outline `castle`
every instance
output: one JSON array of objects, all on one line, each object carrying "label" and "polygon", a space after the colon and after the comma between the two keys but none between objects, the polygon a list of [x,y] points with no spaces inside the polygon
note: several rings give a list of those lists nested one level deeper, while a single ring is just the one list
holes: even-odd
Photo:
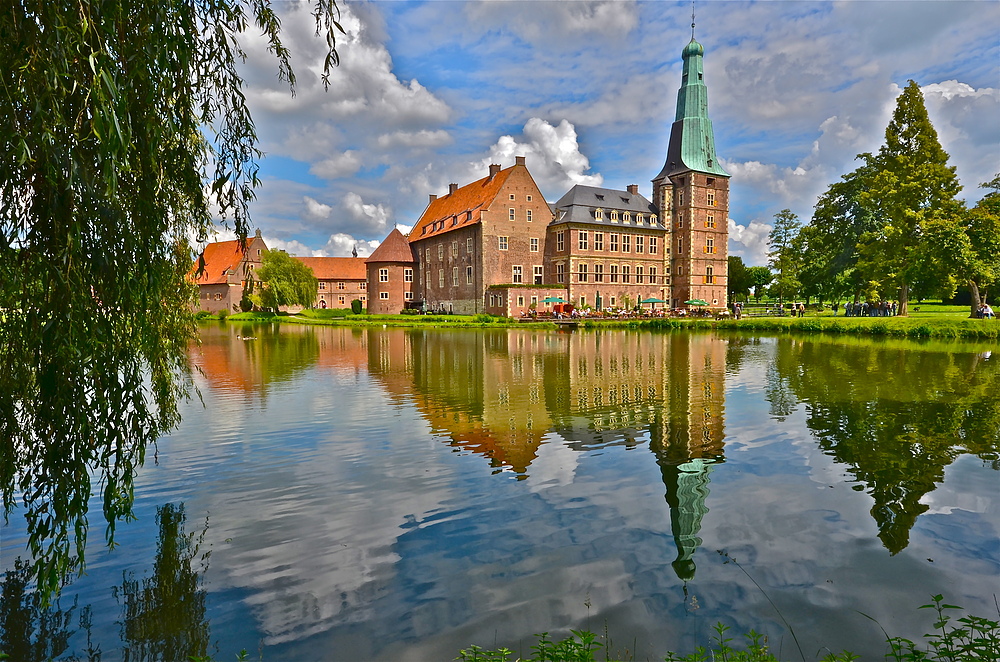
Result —
[{"label": "castle", "polygon": [[516,157],[513,166],[491,165],[485,177],[463,186],[451,183],[447,195],[430,195],[428,204],[407,237],[395,229],[368,258],[303,258],[322,273],[315,305],[323,307],[346,307],[345,287],[374,314],[395,314],[406,308],[467,314],[481,313],[517,317],[564,302],[585,308],[690,307],[725,308],[727,300],[729,174],[718,165],[703,73],[704,47],[693,38],[682,51],[683,71],[665,162],[660,172],[652,179],[652,201],[640,194],[638,184],[622,190],[576,185],[554,204],[547,203],[529,171],[524,157]]}]

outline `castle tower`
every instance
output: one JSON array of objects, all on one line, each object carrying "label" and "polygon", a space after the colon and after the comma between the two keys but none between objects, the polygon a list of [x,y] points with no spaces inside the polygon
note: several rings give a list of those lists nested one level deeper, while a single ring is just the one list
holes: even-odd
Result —
[{"label": "castle tower", "polygon": [[693,39],[683,50],[683,78],[678,94],[675,120],[672,126],[666,160],[662,170],[653,180],[654,204],[660,209],[660,217],[669,228],[671,301],[672,307],[685,307],[685,301],[700,299],[717,309],[726,306],[728,262],[728,222],[729,174],[719,166],[716,156],[712,124],[708,114],[707,88],[703,78],[703,46]]}]

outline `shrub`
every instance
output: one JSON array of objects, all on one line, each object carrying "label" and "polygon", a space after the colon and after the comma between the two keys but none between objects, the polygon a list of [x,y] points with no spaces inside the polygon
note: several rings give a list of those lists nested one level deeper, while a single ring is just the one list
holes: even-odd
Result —
[{"label": "shrub", "polygon": [[352,313],[356,315],[361,314],[363,309],[363,305],[360,299],[355,299],[351,301],[351,307]]},{"label": "shrub", "polygon": [[219,311],[217,316],[220,321],[222,321],[226,320],[229,315],[229,310],[226,308],[224,308]]},{"label": "shrub", "polygon": [[194,314],[195,320],[203,320],[216,317],[215,315],[209,311],[205,310],[201,310]]}]

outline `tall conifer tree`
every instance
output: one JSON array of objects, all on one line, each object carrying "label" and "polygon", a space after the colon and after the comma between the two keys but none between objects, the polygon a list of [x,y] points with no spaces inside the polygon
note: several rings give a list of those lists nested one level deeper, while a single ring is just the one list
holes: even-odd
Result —
[{"label": "tall conifer tree", "polygon": [[927,232],[936,223],[957,222],[962,207],[955,197],[961,187],[927,113],[920,87],[912,79],[898,99],[896,108],[885,133],[885,143],[876,154],[868,159],[869,178],[859,199],[874,215],[876,228],[862,235],[859,244],[861,256],[859,266],[868,277],[882,283],[882,295],[890,298],[898,292],[899,314],[906,315],[911,286],[923,274],[939,266],[937,252],[928,250]]}]

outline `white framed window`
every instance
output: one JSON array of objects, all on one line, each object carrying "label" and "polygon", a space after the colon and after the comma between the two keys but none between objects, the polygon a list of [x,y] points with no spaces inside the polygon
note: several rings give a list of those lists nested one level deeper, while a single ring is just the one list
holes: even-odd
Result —
[{"label": "white framed window", "polygon": [[619,214],[617,210],[612,210],[610,214],[610,218],[611,222],[617,223],[619,219]]},{"label": "white framed window", "polygon": [[472,237],[468,237],[466,241],[466,247],[467,253],[471,255],[473,252],[473,239]]},{"label": "white framed window", "polygon": [[556,265],[556,279],[557,283],[563,283],[565,276],[564,272],[565,270],[565,265],[561,263]]},{"label": "white framed window", "polygon": [[581,230],[578,230],[578,250],[588,250],[589,242],[589,232]]},{"label": "white framed window", "polygon": [[438,284],[439,288],[443,288],[444,287],[445,277],[445,273],[443,268],[439,268],[438,280]]},{"label": "white framed window", "polygon": [[706,219],[705,227],[708,228],[714,228],[716,227],[714,215],[708,215]]},{"label": "white framed window", "polygon": [[595,219],[599,220],[603,220],[603,210],[602,208],[598,208],[594,210]]},{"label": "white framed window", "polygon": [[626,253],[631,252],[631,235],[625,234],[621,234],[621,252]]},{"label": "white framed window", "polygon": [[389,270],[386,268],[380,268],[379,271],[379,282],[389,282]]},{"label": "white framed window", "polygon": [[466,266],[466,283],[470,285],[473,284],[473,266]]},{"label": "white framed window", "polygon": [[640,225],[644,223],[644,215],[640,213],[637,213],[636,218],[636,223]]},{"label": "white framed window", "polygon": [[631,283],[631,265],[621,265],[621,271],[622,283]]},{"label": "white framed window", "polygon": [[649,254],[656,254],[658,247],[658,237],[649,237]]},{"label": "white framed window", "polygon": [[531,296],[530,301],[530,303],[535,305],[537,306],[538,301],[538,297],[536,296]]},{"label": "white framed window", "polygon": [[404,282],[413,282],[413,268],[404,268]]},{"label": "white framed window", "polygon": [[410,301],[413,300],[413,293],[411,292],[404,292],[404,300]]},{"label": "white framed window", "polygon": [[532,211],[531,209],[527,209],[526,211],[525,209],[526,221],[531,223],[532,219]]},{"label": "white framed window", "polygon": [[636,235],[635,240],[635,251],[637,254],[645,252],[645,237],[642,235]]},{"label": "white framed window", "polygon": [[535,237],[531,237],[529,241],[529,248],[530,252],[539,252],[539,239]]},{"label": "white framed window", "polygon": [[517,298],[517,306],[520,307],[524,307],[524,300],[525,302],[523,295],[519,295]]},{"label": "white framed window", "polygon": [[523,282],[522,265],[512,265],[512,283],[519,284]]},{"label": "white framed window", "polygon": [[628,211],[624,211],[622,217],[623,222],[630,222],[631,220],[631,213]]},{"label": "white framed window", "polygon": [[342,290],[346,289],[345,283],[343,282],[338,282],[337,290]]},{"label": "white framed window", "polygon": [[619,282],[619,272],[618,265],[610,265],[609,278],[611,283],[615,283]]},{"label": "white framed window", "polygon": [[389,292],[384,291],[379,293],[379,295],[380,299],[385,300],[389,299]]},{"label": "white framed window", "polygon": [[456,240],[452,242],[451,247],[451,253],[452,257],[457,257],[459,252],[459,245],[457,240]]},{"label": "white framed window", "polygon": [[641,284],[644,282],[644,267],[638,264],[635,268],[636,283]]},{"label": "white framed window", "polygon": [[452,267],[452,286],[459,286],[459,267]]},{"label": "white framed window", "polygon": [[604,276],[604,264],[594,264],[594,282],[603,282]]},{"label": "white framed window", "polygon": [[533,280],[534,284],[539,285],[543,283],[543,267],[540,265],[535,265],[533,268]]},{"label": "white framed window", "polygon": [[657,224],[658,220],[656,215],[650,215],[650,224],[654,225]]},{"label": "white framed window", "polygon": [[649,280],[650,284],[657,284],[657,268],[654,266],[649,266]]},{"label": "white framed window", "polygon": [[339,295],[338,298],[340,304],[345,304],[346,302],[346,297],[343,295]]},{"label": "white framed window", "polygon": [[365,281],[361,281],[359,284],[360,289],[362,290],[366,290],[367,286],[367,282]]},{"label": "white framed window", "polygon": [[677,253],[682,255],[683,251],[683,238],[678,237],[677,249]]},{"label": "white framed window", "polygon": [[609,240],[609,248],[610,252],[618,252],[619,248],[619,235],[616,233],[610,233]]},{"label": "white framed window", "polygon": [[714,191],[709,191],[707,195],[708,197],[707,204],[712,207],[716,206],[716,199]]},{"label": "white framed window", "polygon": [[604,251],[604,236],[603,232],[594,232],[594,251]]},{"label": "white framed window", "polygon": [[706,273],[704,277],[704,283],[709,284],[714,284],[715,280],[714,279],[714,267],[710,265],[706,267]]},{"label": "white framed window", "polygon": [[527,202],[531,202],[532,200],[532,195],[528,194],[527,196],[526,194],[526,200]]},{"label": "white framed window", "polygon": [[515,199],[515,195],[516,194],[513,193],[509,194],[509,199],[512,201],[516,200]]},{"label": "white framed window", "polygon": [[327,288],[327,284],[325,281],[321,281],[320,280],[318,289],[321,291],[325,291]]},{"label": "white framed window", "polygon": [[499,236],[498,239],[498,244],[499,250],[505,251],[508,250],[508,236]]},{"label": "white framed window", "polygon": [[715,252],[714,238],[709,236],[706,240],[705,253],[714,254]]},{"label": "white framed window", "polygon": [[578,263],[578,282],[583,283],[588,282],[588,265],[585,263]]},{"label": "white framed window", "polygon": [[438,260],[443,260],[444,250],[443,244],[438,244],[437,246]]},{"label": "white framed window", "polygon": [[564,231],[560,231],[556,233],[556,245],[557,251],[563,251],[565,247],[564,242]]},{"label": "white framed window", "polygon": [[509,207],[509,220],[511,221],[515,221],[515,208],[511,207],[510,209]]},{"label": "white framed window", "polygon": [[684,202],[684,194],[683,190],[678,190],[678,198],[677,205],[679,206],[683,206]]}]

